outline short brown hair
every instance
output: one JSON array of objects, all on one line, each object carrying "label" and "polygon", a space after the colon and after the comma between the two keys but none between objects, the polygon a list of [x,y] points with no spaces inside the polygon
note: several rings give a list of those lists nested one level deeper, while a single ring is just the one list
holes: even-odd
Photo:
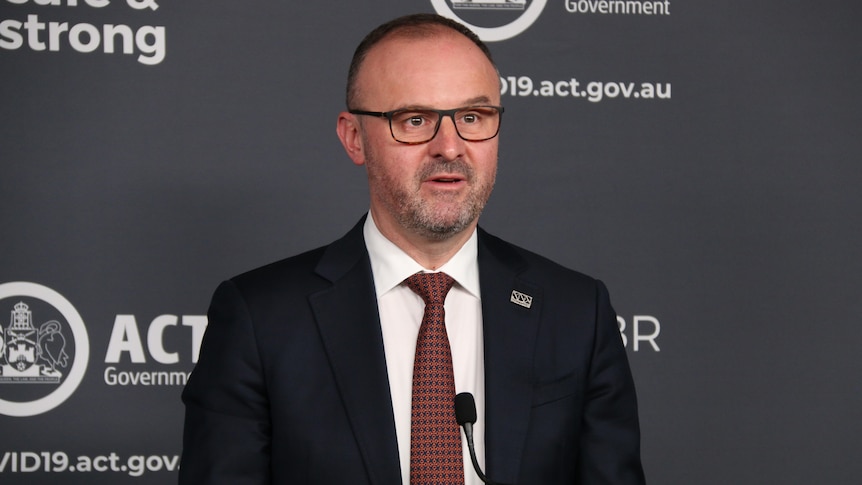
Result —
[{"label": "short brown hair", "polygon": [[450,29],[466,37],[480,48],[492,65],[496,67],[489,49],[485,43],[473,32],[462,24],[448,18],[436,14],[420,13],[403,16],[384,23],[368,33],[355,50],[348,72],[346,95],[346,104],[349,109],[356,108],[353,104],[357,96],[356,81],[360,67],[371,48],[387,37],[396,34],[408,37],[429,37],[438,32],[439,27]]}]

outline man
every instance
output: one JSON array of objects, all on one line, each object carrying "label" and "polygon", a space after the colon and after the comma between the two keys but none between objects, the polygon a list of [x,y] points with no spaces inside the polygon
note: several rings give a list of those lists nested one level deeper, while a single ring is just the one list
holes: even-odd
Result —
[{"label": "man", "polygon": [[[472,392],[477,402],[476,444],[479,461],[492,481],[513,484],[643,484],[639,452],[639,433],[634,387],[608,295],[602,283],[502,241],[476,227],[495,180],[501,115],[499,77],[486,47],[469,29],[439,16],[421,14],[396,19],[372,31],[358,47],[348,77],[347,110],[338,116],[337,133],[352,162],[367,169],[371,211],[346,236],[330,245],[241,275],[222,284],[214,295],[200,360],[182,396],[187,408],[180,484],[444,484],[443,478],[420,478],[423,461],[436,465],[439,448],[459,456],[452,483],[479,483],[449,405],[455,392]],[[420,362],[417,336],[427,320],[444,323],[447,386],[441,413],[446,424],[429,431],[432,451],[417,440],[416,415],[424,405],[415,403]],[[412,274],[439,271],[451,276],[444,312],[428,311],[434,304],[416,294]],[[444,446],[436,443],[437,434],[450,436],[457,435]]]}]

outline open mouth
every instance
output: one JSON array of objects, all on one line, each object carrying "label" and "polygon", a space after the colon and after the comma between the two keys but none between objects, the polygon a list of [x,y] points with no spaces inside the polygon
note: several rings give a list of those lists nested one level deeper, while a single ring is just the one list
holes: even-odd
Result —
[{"label": "open mouth", "polygon": [[443,174],[435,176],[429,178],[428,181],[436,183],[451,184],[461,182],[465,180],[462,176],[455,174]]}]

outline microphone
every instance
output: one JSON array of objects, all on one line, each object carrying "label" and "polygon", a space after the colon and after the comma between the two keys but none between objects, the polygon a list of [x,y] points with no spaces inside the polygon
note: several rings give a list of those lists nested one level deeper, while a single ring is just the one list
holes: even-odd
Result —
[{"label": "microphone", "polygon": [[466,438],[473,467],[480,480],[489,485],[503,485],[489,480],[482,471],[478,463],[475,451],[473,439],[473,425],[477,419],[477,413],[474,398],[472,394],[468,392],[456,394],[454,401],[456,420],[459,425],[463,427]]}]

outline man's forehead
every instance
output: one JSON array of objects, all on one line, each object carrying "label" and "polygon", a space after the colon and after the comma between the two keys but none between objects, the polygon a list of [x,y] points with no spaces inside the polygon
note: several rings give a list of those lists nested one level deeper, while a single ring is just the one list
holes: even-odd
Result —
[{"label": "man's forehead", "polygon": [[[471,40],[456,32],[445,30],[433,35],[413,36],[394,36],[385,38],[369,50],[359,69],[358,80],[369,78],[376,82],[380,80],[378,76],[393,75],[399,76],[411,74],[401,68],[401,64],[410,64],[412,71],[443,69],[459,64],[468,66],[471,72],[480,73],[485,70],[496,78],[496,69],[481,50]],[[465,58],[470,60],[465,63]]]},{"label": "man's forehead", "polygon": [[464,105],[465,99],[482,95],[498,103],[499,79],[495,67],[479,46],[460,32],[434,25],[434,29],[408,30],[391,33],[368,50],[359,68],[355,82],[355,105],[374,104],[375,108],[384,110],[408,107],[429,106],[448,109]]}]

